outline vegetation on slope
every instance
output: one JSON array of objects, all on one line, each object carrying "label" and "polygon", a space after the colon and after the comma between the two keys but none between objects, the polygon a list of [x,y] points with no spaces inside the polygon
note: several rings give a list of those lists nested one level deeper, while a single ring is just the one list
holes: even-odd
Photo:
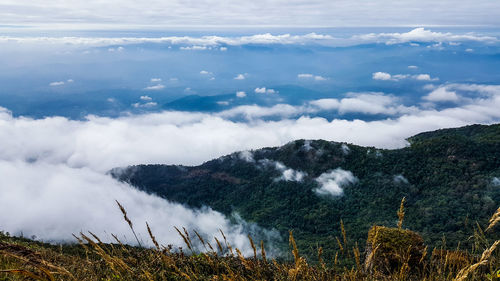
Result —
[{"label": "vegetation on slope", "polygon": [[[288,230],[293,229],[298,245],[308,257],[315,258],[318,247],[323,247],[325,257],[331,260],[339,249],[337,239],[342,236],[340,223],[342,219],[352,245],[358,243],[363,249],[367,231],[373,225],[397,226],[392,213],[401,197],[407,197],[407,226],[423,236],[425,242],[433,247],[441,247],[445,235],[448,245],[456,246],[460,242],[462,248],[470,249],[472,242],[468,238],[476,223],[484,224],[500,200],[500,125],[483,126],[475,125],[456,129],[441,130],[417,135],[409,139],[410,146],[401,149],[389,150],[318,140],[312,141],[298,140],[281,147],[265,148],[246,153],[235,153],[194,167],[159,165],[141,165],[111,172],[114,176],[143,190],[192,207],[208,206],[229,216],[236,213],[248,221],[255,222],[264,227],[277,229],[283,238],[287,236]],[[343,187],[343,194],[338,196],[324,196],[314,191],[319,187],[316,179],[322,174],[339,168],[353,173],[357,180]],[[300,181],[282,180],[283,171],[276,168],[277,161],[288,168],[303,172],[306,176]]]},{"label": "vegetation on slope", "polygon": [[[244,257],[238,249],[233,249],[227,240],[210,242],[198,235],[194,236],[184,229],[178,231],[185,242],[188,253],[184,253],[181,247],[175,250],[168,246],[159,245],[154,235],[148,227],[151,240],[155,247],[148,249],[123,245],[114,235],[117,244],[104,244],[92,233],[74,236],[81,244],[53,246],[20,238],[14,238],[0,231],[0,280],[161,280],[353,280],[426,280],[431,281],[498,280],[500,261],[499,240],[491,242],[478,225],[474,237],[473,252],[449,251],[442,249],[434,249],[429,259],[427,247],[423,248],[422,240],[417,233],[401,228],[405,211],[401,202],[398,228],[374,227],[370,230],[368,242],[370,251],[363,255],[357,246],[349,249],[344,235],[344,242],[339,244],[342,249],[329,264],[324,260],[321,247],[317,250],[318,263],[311,265],[300,255],[292,232],[289,233],[289,244],[293,259],[285,262],[267,258],[263,243],[256,246],[249,235],[249,242],[253,250],[253,257]],[[492,217],[486,231],[492,230],[499,221],[500,207]],[[207,249],[203,252],[196,252],[192,246],[195,242],[191,239],[196,239]],[[126,211],[120,206],[126,221],[134,233],[132,222],[128,219]],[[355,261],[354,265],[346,268],[344,259],[350,259]]]}]

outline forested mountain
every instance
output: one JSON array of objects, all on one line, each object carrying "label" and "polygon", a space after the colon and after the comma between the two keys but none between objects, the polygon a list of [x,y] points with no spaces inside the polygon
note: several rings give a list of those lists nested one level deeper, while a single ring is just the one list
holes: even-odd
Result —
[{"label": "forested mountain", "polygon": [[[254,222],[263,227],[278,230],[283,237],[292,229],[300,249],[311,256],[315,255],[318,245],[323,247],[326,258],[330,258],[339,250],[336,237],[342,239],[340,220],[344,223],[349,245],[364,247],[368,230],[373,225],[395,226],[397,222],[396,212],[402,198],[406,197],[406,214],[404,226],[421,234],[430,246],[440,246],[446,236],[447,247],[456,247],[459,241],[464,249],[477,221],[483,226],[497,208],[500,201],[500,124],[488,126],[476,125],[419,134],[408,139],[410,145],[401,149],[388,150],[320,140],[297,140],[283,146],[235,153],[205,163],[195,167],[164,165],[141,165],[110,171],[114,176],[141,189],[192,207],[208,206],[227,215],[238,214],[247,221]],[[286,238],[283,243],[286,248]]]}]

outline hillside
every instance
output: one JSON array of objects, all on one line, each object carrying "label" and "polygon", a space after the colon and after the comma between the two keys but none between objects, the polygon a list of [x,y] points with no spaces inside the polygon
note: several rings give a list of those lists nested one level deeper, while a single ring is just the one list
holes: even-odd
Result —
[{"label": "hillside", "polygon": [[[406,214],[404,226],[421,234],[429,246],[440,246],[445,235],[448,247],[455,247],[460,242],[462,248],[468,248],[468,239],[478,221],[483,226],[498,206],[500,197],[500,124],[488,126],[476,125],[419,134],[409,139],[411,145],[402,149],[388,150],[320,140],[298,140],[279,147],[265,148],[249,152],[237,152],[194,167],[163,165],[140,165],[112,171],[113,176],[146,191],[192,207],[208,206],[227,215],[238,214],[247,221],[255,222],[266,228],[278,230],[283,238],[287,237],[288,230],[293,229],[298,246],[307,256],[314,256],[321,245],[326,259],[331,259],[339,249],[335,237],[342,237],[340,221],[343,220],[349,244],[364,247],[368,230],[373,225],[397,226],[396,213],[402,197],[406,197]],[[286,238],[281,245],[286,248]]]}]

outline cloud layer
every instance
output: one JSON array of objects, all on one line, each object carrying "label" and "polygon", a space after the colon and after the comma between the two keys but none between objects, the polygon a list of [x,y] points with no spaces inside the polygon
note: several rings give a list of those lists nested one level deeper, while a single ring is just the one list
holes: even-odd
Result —
[{"label": "cloud layer", "polygon": [[[19,36],[0,36],[0,44],[23,44],[54,45],[80,47],[98,47],[152,43],[179,46],[179,50],[196,51],[214,50],[218,51],[222,50],[227,51],[227,46],[237,46],[257,44],[262,45],[271,45],[275,44],[286,45],[300,45],[349,46],[374,43],[395,44],[419,42],[420,43],[449,43],[454,44],[458,42],[480,42],[486,44],[499,44],[499,39],[493,36],[485,36],[472,33],[460,34],[437,32],[422,28],[416,28],[407,32],[395,33],[377,33],[359,34],[348,37],[339,37],[329,34],[320,34],[313,32],[305,34],[277,34],[265,33],[241,36],[218,36],[214,35],[197,37],[189,36],[136,37],[63,37]],[[304,73],[299,74],[298,78],[316,78],[320,80],[325,77]]]},{"label": "cloud layer", "polygon": [[[114,204],[114,198],[124,203],[143,236],[144,222],[148,221],[160,238],[166,243],[176,242],[178,238],[172,231],[172,225],[195,227],[210,236],[214,236],[219,227],[223,228],[238,247],[244,247],[245,223],[234,227],[220,214],[208,209],[195,211],[143,193],[110,178],[106,173],[111,168],[143,163],[157,163],[194,165],[232,152],[281,145],[296,139],[324,139],[385,148],[394,148],[407,146],[406,138],[420,132],[475,123],[491,123],[500,121],[500,85],[444,84],[434,88],[431,93],[438,91],[454,92],[461,98],[458,102],[444,110],[431,107],[406,107],[395,97],[381,93],[350,93],[344,98],[313,101],[301,106],[281,105],[272,107],[246,106],[211,114],[168,111],[141,115],[131,115],[115,118],[88,116],[86,120],[76,121],[61,117],[49,117],[41,119],[14,117],[7,109],[0,109],[0,172],[2,179],[0,186],[0,228],[11,232],[37,236],[46,239],[70,239],[71,233],[88,230],[92,230],[106,237],[105,231],[122,235],[129,233]],[[372,121],[333,119],[307,116],[313,110],[325,110],[374,114],[393,111],[393,117]],[[322,188],[332,194],[340,194],[342,184],[353,181],[347,172],[338,170],[318,178]],[[275,163],[273,167],[281,173],[281,180],[301,181],[305,174]],[[246,114],[254,118],[238,122],[231,119],[236,114]],[[277,120],[267,121],[258,117],[264,113],[279,116]],[[241,158],[253,161],[250,153],[242,153]],[[150,97],[144,95],[140,104],[148,104]],[[298,114],[290,119],[291,113]]]},{"label": "cloud layer", "polygon": [[1,3],[0,24],[51,24],[60,27],[88,27],[113,26],[128,27],[182,25],[193,25],[203,27],[213,25],[318,26],[385,26],[425,24],[444,25],[499,25],[497,13],[500,7],[496,1],[480,0],[472,1],[459,1],[443,0],[438,3],[428,0],[397,2],[386,0],[380,0],[375,3],[358,0],[339,0],[334,2],[325,0],[307,1],[303,0],[287,1],[283,0],[267,1],[259,0],[255,1],[235,0],[230,2],[213,0],[195,1],[156,1],[150,0],[139,2],[129,0],[89,1],[74,0],[50,2],[39,0],[22,0],[18,1],[6,0]]}]

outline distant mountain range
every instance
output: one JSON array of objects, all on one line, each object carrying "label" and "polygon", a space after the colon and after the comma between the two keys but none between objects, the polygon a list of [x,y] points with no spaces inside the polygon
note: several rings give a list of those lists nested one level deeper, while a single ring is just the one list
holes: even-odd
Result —
[{"label": "distant mountain range", "polygon": [[[479,125],[422,133],[408,139],[410,146],[400,149],[388,150],[320,140],[297,140],[280,147],[264,148],[252,151],[238,152],[193,167],[169,165],[139,165],[111,171],[113,176],[140,189],[195,208],[208,206],[229,216],[237,214],[245,220],[269,229],[276,229],[284,237],[292,228],[300,249],[307,255],[314,256],[318,246],[323,246],[325,257],[330,258],[339,250],[335,237],[341,238],[340,221],[344,222],[349,245],[354,246],[357,242],[362,249],[370,225],[396,226],[397,222],[396,212],[402,198],[406,196],[406,215],[403,226],[421,234],[429,245],[439,247],[445,235],[448,247],[455,247],[459,241],[465,241],[473,232],[477,222],[483,225],[496,209],[500,201],[500,124],[487,126]],[[282,247],[286,247],[287,239],[283,239]],[[462,242],[461,248],[469,247]]]}]

